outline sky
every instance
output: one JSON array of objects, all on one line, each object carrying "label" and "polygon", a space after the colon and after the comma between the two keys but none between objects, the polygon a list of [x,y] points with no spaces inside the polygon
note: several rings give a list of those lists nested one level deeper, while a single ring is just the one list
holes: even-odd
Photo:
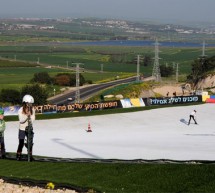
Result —
[{"label": "sky", "polygon": [[20,17],[33,17],[48,18],[85,17],[109,18],[116,19],[141,20],[167,21],[166,22],[172,21],[195,22],[214,22],[215,14],[214,8],[215,6],[215,0],[0,0],[1,4],[0,9],[0,17],[2,18],[11,17],[9,18]]}]

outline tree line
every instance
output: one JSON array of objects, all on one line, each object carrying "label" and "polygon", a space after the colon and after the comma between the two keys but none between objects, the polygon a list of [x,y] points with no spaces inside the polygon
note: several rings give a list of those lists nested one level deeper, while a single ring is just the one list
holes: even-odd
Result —
[{"label": "tree line", "polygon": [[[22,97],[27,94],[33,95],[35,102],[36,105],[40,105],[47,104],[47,100],[49,95],[49,92],[47,88],[48,85],[69,86],[76,86],[76,74],[68,73],[60,73],[58,74],[54,77],[50,77],[48,73],[46,72],[38,72],[40,73],[35,73],[33,77],[30,81],[30,84],[25,85],[20,91],[13,89],[2,89],[0,93],[0,103],[4,103],[2,104],[8,103],[12,105],[18,105],[22,103]],[[81,86],[86,83],[85,79],[82,74],[79,74],[80,78],[80,86]]]},{"label": "tree line", "polygon": [[187,80],[193,84],[195,86],[198,82],[200,80],[205,77],[208,73],[214,73],[215,65],[215,56],[208,58],[205,56],[203,56],[193,61],[193,63],[191,65],[191,73],[187,76]]}]

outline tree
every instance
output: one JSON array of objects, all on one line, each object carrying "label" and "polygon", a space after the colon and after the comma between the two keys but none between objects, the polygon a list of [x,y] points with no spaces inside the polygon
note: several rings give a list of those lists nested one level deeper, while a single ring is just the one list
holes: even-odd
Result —
[{"label": "tree", "polygon": [[20,104],[21,100],[20,99],[20,92],[16,90],[10,89],[2,89],[0,95],[0,101],[3,102],[8,102],[14,104],[12,105]]},{"label": "tree", "polygon": [[[55,84],[63,86],[76,86],[76,74],[72,73],[74,74],[66,73],[59,73],[61,74],[57,74],[54,79]],[[86,82],[83,76],[81,75],[83,74],[79,74],[80,86],[81,86]]]},{"label": "tree", "polygon": [[[70,86],[76,86],[76,74],[71,74],[70,77]],[[80,86],[81,86],[86,82],[85,79],[82,74],[79,74],[79,76]]]},{"label": "tree", "polygon": [[191,72],[187,77],[187,79],[193,83],[194,83],[194,85],[203,77],[206,72],[207,74],[207,72],[215,69],[215,56],[214,56],[210,58],[202,57],[199,59],[194,60],[192,64],[191,65],[192,69],[191,67]]},{"label": "tree", "polygon": [[174,68],[170,66],[160,65],[160,72],[162,77],[168,77],[172,75],[174,71],[173,69]]},{"label": "tree", "polygon": [[27,94],[31,95],[34,99],[34,103],[37,105],[40,105],[47,104],[48,92],[47,94],[46,87],[43,86],[43,87],[38,84],[33,84],[35,85],[27,85],[22,88],[21,93],[21,97],[22,97]]},{"label": "tree", "polygon": [[36,83],[47,84],[51,84],[52,83],[52,79],[47,72],[38,72],[40,73],[35,73],[33,78],[32,78],[31,82]]},{"label": "tree", "polygon": [[144,66],[148,66],[151,65],[152,61],[151,57],[149,55],[145,55],[144,57],[143,64]]},{"label": "tree", "polygon": [[200,61],[198,60],[194,60],[192,64],[190,65],[192,66],[191,70],[191,74],[187,76],[187,79],[191,81],[195,84],[197,83],[202,74],[202,65]]},{"label": "tree", "polygon": [[70,86],[70,77],[67,75],[58,75],[60,76],[56,76],[55,79],[55,84],[62,86]]}]

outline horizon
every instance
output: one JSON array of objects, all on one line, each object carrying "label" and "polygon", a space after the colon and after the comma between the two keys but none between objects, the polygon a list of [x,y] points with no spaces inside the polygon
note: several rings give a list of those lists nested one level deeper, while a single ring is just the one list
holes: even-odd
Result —
[{"label": "horizon", "polygon": [[[7,2],[2,2],[0,9],[0,18],[91,18],[112,19],[136,21],[148,21],[152,22],[173,23],[210,23],[214,23],[215,14],[214,9],[215,5],[215,1],[207,0],[204,1],[200,0],[162,0],[162,2],[159,0],[116,0],[118,1],[111,0],[107,1],[101,0],[90,0],[92,1],[81,0],[77,1],[73,0],[48,0],[44,1],[40,0],[36,1],[22,0],[18,1],[12,0],[7,0]],[[201,14],[206,13],[208,14]]]}]

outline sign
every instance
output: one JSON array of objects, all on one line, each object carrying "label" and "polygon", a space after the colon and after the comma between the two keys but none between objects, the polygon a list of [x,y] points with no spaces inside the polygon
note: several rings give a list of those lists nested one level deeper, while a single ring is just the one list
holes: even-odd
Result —
[{"label": "sign", "polygon": [[202,96],[192,95],[194,96],[182,96],[166,98],[148,98],[150,99],[146,101],[148,101],[148,105],[162,105],[179,104],[187,103],[198,102],[202,102]]}]

